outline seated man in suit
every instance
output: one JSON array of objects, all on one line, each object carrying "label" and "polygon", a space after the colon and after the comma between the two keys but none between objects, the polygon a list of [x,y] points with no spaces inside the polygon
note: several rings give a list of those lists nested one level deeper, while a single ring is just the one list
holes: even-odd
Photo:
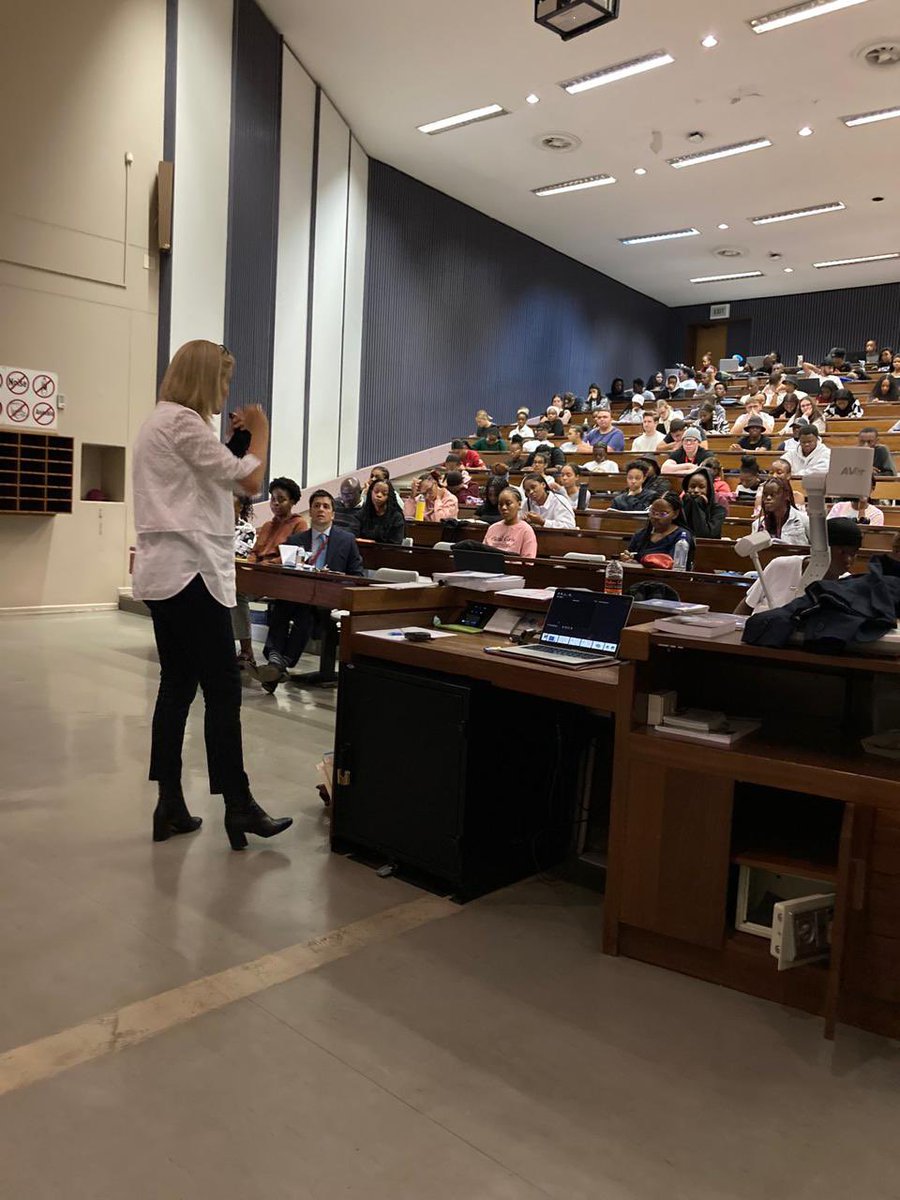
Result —
[{"label": "seated man in suit", "polygon": [[[314,632],[327,632],[330,619],[330,610],[279,600],[270,606],[268,636],[264,650],[268,664],[257,672],[264,689],[271,694],[286,677],[288,668],[295,666]],[[334,524],[334,499],[326,490],[317,490],[309,497],[311,528],[289,538],[285,544],[299,546],[308,552],[307,564],[321,569],[356,576],[363,576],[363,565],[355,537]]]}]

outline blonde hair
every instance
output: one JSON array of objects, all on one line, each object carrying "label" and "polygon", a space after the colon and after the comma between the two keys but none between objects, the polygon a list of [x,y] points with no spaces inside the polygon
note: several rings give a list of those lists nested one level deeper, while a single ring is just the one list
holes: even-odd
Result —
[{"label": "blonde hair", "polygon": [[205,340],[194,340],[184,344],[175,352],[165,373],[160,387],[158,399],[180,404],[197,412],[206,420],[220,410],[225,387],[230,380],[235,364],[234,358],[225,347]]}]

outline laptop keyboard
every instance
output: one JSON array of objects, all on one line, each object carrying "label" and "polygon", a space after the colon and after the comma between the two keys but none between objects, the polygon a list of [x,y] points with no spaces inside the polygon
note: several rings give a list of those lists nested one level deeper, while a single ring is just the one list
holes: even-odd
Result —
[{"label": "laptop keyboard", "polygon": [[555,646],[549,646],[542,644],[538,644],[527,648],[545,654],[556,655],[561,657],[578,658],[582,658],[590,656],[594,656],[594,652],[576,650]]}]

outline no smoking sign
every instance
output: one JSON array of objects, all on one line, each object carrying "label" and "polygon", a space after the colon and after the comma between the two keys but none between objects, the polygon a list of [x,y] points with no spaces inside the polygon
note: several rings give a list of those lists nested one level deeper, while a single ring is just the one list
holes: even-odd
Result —
[{"label": "no smoking sign", "polygon": [[0,423],[20,428],[29,427],[53,432],[58,424],[58,376],[53,372],[22,367],[0,365]]}]

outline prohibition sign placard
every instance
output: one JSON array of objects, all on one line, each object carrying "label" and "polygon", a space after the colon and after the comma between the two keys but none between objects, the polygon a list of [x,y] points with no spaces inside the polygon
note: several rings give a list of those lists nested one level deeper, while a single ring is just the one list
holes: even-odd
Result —
[{"label": "prohibition sign placard", "polygon": [[40,425],[45,426],[53,423],[56,415],[56,411],[53,405],[44,401],[35,404],[32,410],[32,415],[35,422]]},{"label": "prohibition sign placard", "polygon": [[19,423],[26,422],[30,414],[30,408],[26,401],[19,399],[13,399],[8,402],[7,407],[7,416],[9,420]]},{"label": "prohibition sign placard", "polygon": [[52,397],[56,390],[56,384],[51,376],[44,374],[36,374],[32,381],[32,389],[34,394],[44,399],[48,399]]},{"label": "prohibition sign placard", "polygon": [[15,395],[23,394],[28,391],[29,383],[28,377],[24,372],[18,371],[12,371],[7,374],[6,383],[7,390]]}]

